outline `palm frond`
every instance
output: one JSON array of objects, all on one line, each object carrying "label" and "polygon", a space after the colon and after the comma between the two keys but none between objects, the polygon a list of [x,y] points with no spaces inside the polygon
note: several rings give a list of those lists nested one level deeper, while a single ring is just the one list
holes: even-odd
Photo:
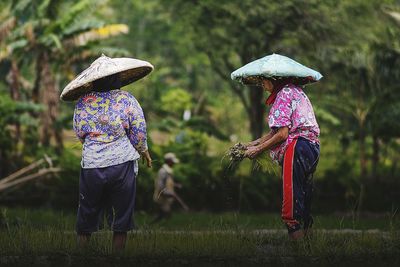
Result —
[{"label": "palm frond", "polygon": [[17,40],[8,44],[9,45],[2,46],[0,49],[0,61],[4,60],[4,59],[8,58],[12,55],[14,51],[18,49],[23,48],[28,44],[27,40],[23,39],[18,39],[20,40]]},{"label": "palm frond", "polygon": [[13,42],[8,45],[11,50],[12,51],[16,49],[25,47],[27,44],[28,43],[26,39],[20,39],[18,40],[17,40]]},{"label": "palm frond", "polygon": [[121,34],[125,34],[129,32],[129,27],[125,24],[111,24],[95,29],[89,30],[77,35],[72,38],[65,41],[65,45],[68,46],[83,46],[90,42],[110,38],[108,37],[116,36]]},{"label": "palm frond", "polygon": [[384,12],[395,20],[396,20],[396,22],[400,23],[400,12],[393,11],[389,10],[385,10]]},{"label": "palm frond", "polygon": [[62,34],[65,36],[71,36],[93,29],[99,28],[104,26],[105,22],[104,21],[93,18],[88,18],[88,19],[76,21],[65,29]]},{"label": "palm frond", "polygon": [[28,24],[25,27],[25,36],[27,40],[31,43],[34,43],[36,40],[36,38],[34,30],[34,24],[30,23],[26,23]]},{"label": "palm frond", "polygon": [[1,3],[0,6],[0,21],[4,21],[8,19],[9,17],[13,16],[11,9],[11,4],[7,3]]},{"label": "palm frond", "polygon": [[[55,28],[59,28],[64,29],[74,21],[80,21],[77,19],[83,12],[92,10],[92,6],[96,5],[96,1],[90,0],[82,0],[70,7],[67,12],[66,11],[63,15],[54,25]],[[88,14],[90,13],[89,11]]]},{"label": "palm frond", "polygon": [[49,37],[52,41],[52,44],[53,42],[56,46],[58,50],[59,49],[61,50],[62,48],[62,44],[59,38],[56,34],[50,34]]},{"label": "palm frond", "polygon": [[0,42],[1,42],[8,36],[9,36],[11,31],[15,28],[16,24],[16,18],[14,17],[10,17],[10,18],[3,22],[0,26]]},{"label": "palm frond", "polygon": [[40,19],[41,18],[45,17],[53,20],[56,19],[60,9],[64,3],[66,1],[52,0],[42,0],[41,4],[40,2],[37,8],[37,15]]},{"label": "palm frond", "polygon": [[45,27],[51,23],[51,21],[47,19],[36,19],[38,20],[31,19],[33,20],[29,20],[22,24],[18,24],[13,30],[10,34],[10,39],[15,40],[19,38],[25,38],[29,37],[27,35],[30,30],[32,30],[32,34],[33,34],[38,30],[36,29],[41,29]]},{"label": "palm frond", "polygon": [[63,45],[60,39],[56,34],[52,33],[48,33],[48,34],[43,35],[38,39],[39,43],[45,46],[51,50],[53,51],[57,50],[61,50],[63,49]]},{"label": "palm frond", "polygon": [[30,5],[32,1],[30,0],[19,0],[17,1],[13,1],[12,8],[15,12],[24,12],[28,7],[29,9],[29,3]]},{"label": "palm frond", "polygon": [[43,0],[42,3],[39,4],[37,11],[39,17],[42,17],[46,15],[49,5],[51,2],[51,0]]},{"label": "palm frond", "polygon": [[0,62],[4,60],[5,59],[9,58],[11,54],[11,51],[10,51],[8,46],[4,46],[0,47]]}]

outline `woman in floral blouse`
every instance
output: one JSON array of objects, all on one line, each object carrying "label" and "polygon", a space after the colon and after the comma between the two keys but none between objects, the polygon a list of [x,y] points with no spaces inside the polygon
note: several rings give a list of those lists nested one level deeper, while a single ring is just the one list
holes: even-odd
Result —
[{"label": "woman in floral blouse", "polygon": [[91,233],[98,230],[100,220],[104,211],[111,208],[114,215],[111,226],[114,232],[113,243],[115,249],[121,249],[125,246],[127,231],[131,230],[133,225],[132,218],[135,196],[135,181],[138,171],[138,160],[142,155],[150,168],[152,163],[151,158],[148,152],[146,126],[144,114],[137,100],[132,95],[125,91],[119,90],[120,85],[116,74],[93,82],[93,91],[80,97],[76,105],[74,113],[73,126],[76,135],[83,144],[79,193],[80,193],[77,224],[78,241],[83,244],[89,240]]},{"label": "woman in floral blouse", "polygon": [[312,177],[318,163],[319,155],[319,136],[320,132],[318,124],[315,117],[311,103],[301,87],[291,83],[291,79],[287,78],[259,78],[262,86],[265,90],[271,93],[266,103],[271,106],[268,118],[268,123],[271,130],[268,134],[254,141],[247,144],[246,156],[250,158],[254,158],[263,151],[270,150],[271,157],[283,167],[283,195],[282,218],[286,225],[291,238],[295,239],[303,237],[312,225],[313,221],[310,212],[313,187],[313,181]]}]

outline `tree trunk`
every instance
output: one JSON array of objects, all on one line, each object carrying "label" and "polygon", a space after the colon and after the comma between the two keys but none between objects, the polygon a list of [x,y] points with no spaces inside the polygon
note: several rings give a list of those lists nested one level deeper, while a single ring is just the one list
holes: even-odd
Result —
[{"label": "tree trunk", "polygon": [[42,132],[41,137],[41,141],[44,146],[49,146],[50,144],[51,137],[54,136],[57,143],[56,151],[61,152],[63,146],[61,129],[57,129],[55,123],[58,116],[59,99],[57,89],[56,82],[50,66],[48,54],[44,52],[41,64],[40,81],[41,93],[40,91],[41,101],[47,109],[42,112],[41,116]]},{"label": "tree trunk", "polygon": [[39,103],[40,99],[40,88],[42,84],[41,83],[42,74],[43,64],[43,58],[42,53],[39,53],[38,57],[36,58],[35,77],[34,86],[32,90],[32,98],[34,102],[35,103]]},{"label": "tree trunk", "polygon": [[360,125],[359,136],[359,152],[360,168],[360,172],[361,180],[364,180],[367,175],[367,165],[366,150],[366,146],[365,142],[366,136],[365,132],[364,125]]},{"label": "tree trunk", "polygon": [[367,169],[366,148],[366,144],[365,143],[366,135],[363,121],[359,123],[359,150],[360,172],[360,190],[358,203],[357,208],[357,218],[359,218],[360,213],[363,207],[365,188],[365,182],[367,174]]},{"label": "tree trunk", "polygon": [[[52,127],[56,143],[56,152],[59,156],[61,154],[64,148],[63,143],[63,127],[60,125],[56,123]],[[55,95],[55,100],[57,104],[56,109],[56,115],[57,115],[54,119],[54,121],[55,123],[57,119],[59,108],[59,79],[56,79],[54,85],[54,90],[53,88]]]},{"label": "tree trunk", "polygon": [[[19,80],[20,74],[19,69],[17,64],[14,59],[13,61],[12,59],[11,66],[11,73],[10,92],[11,98],[15,101],[19,101],[20,99],[20,78]],[[15,126],[15,140],[17,144],[20,140],[21,135],[20,124],[17,120],[14,124]]]},{"label": "tree trunk", "polygon": [[249,111],[250,129],[252,136],[253,140],[254,140],[261,137],[262,136],[264,123],[263,124],[264,112],[264,106],[262,102],[263,100],[263,89],[260,87],[250,87],[249,89],[248,87],[249,93],[250,104]]},{"label": "tree trunk", "polygon": [[378,173],[378,169],[380,158],[380,141],[378,137],[379,136],[373,135],[373,146],[372,165],[372,174],[373,178],[377,183],[379,180]]},{"label": "tree trunk", "polygon": [[4,173],[3,172],[3,162],[4,164],[3,157],[3,153],[1,149],[0,151],[0,177],[3,177]]},{"label": "tree trunk", "polygon": [[[262,87],[250,86],[246,88],[245,86],[234,83],[236,85],[232,85],[231,89],[239,98],[242,103],[250,122],[250,130],[253,140],[257,139],[262,136],[263,130],[264,107],[263,100],[263,95],[264,91]],[[234,66],[225,58],[222,65],[221,62],[215,60],[215,57],[210,51],[207,53],[209,58],[212,63],[214,71],[223,79],[226,79],[227,75],[234,69]],[[249,62],[252,58],[248,55],[241,55],[241,62]],[[248,97],[246,97],[244,90],[248,90]]]},{"label": "tree trunk", "polygon": [[19,79],[20,75],[18,66],[14,59],[13,61],[12,59],[11,66],[11,79],[10,94],[12,99],[14,100],[18,100],[20,99],[19,84]]}]

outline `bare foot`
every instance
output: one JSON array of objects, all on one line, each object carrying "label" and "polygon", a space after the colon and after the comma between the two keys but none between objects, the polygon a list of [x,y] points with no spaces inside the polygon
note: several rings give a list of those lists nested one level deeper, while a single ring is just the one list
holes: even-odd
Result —
[{"label": "bare foot", "polygon": [[300,239],[304,237],[304,232],[303,230],[299,230],[291,233],[289,233],[289,238],[293,240],[297,240]]},{"label": "bare foot", "polygon": [[304,236],[308,236],[308,237],[312,236],[313,230],[312,232],[312,228],[306,228],[308,229],[304,229]]},{"label": "bare foot", "polygon": [[124,250],[126,242],[127,237],[127,233],[125,232],[114,232],[113,237],[113,251],[115,252],[119,252],[123,250]]},{"label": "bare foot", "polygon": [[79,234],[77,237],[78,246],[81,248],[85,248],[87,247],[90,240],[91,235],[89,234]]}]

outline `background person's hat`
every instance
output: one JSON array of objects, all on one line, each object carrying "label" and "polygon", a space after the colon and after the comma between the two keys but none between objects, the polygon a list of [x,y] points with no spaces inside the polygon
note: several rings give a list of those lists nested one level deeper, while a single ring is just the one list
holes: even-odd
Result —
[{"label": "background person's hat", "polygon": [[316,82],[323,77],[320,73],[314,70],[303,65],[288,57],[277,54],[272,54],[259,59],[253,61],[243,66],[231,73],[231,79],[238,81],[245,84],[248,83],[252,83],[252,80],[256,80],[260,78],[280,78],[289,77],[294,78],[300,84],[304,84]]},{"label": "background person's hat", "polygon": [[164,156],[164,160],[166,161],[168,160],[173,162],[174,163],[179,163],[180,161],[176,156],[174,153],[168,152],[170,153],[166,153]]},{"label": "background person's hat", "polygon": [[66,101],[72,101],[76,100],[81,96],[93,90],[93,82],[99,79],[116,74],[120,82],[121,87],[125,86],[142,78],[149,74],[154,69],[153,65],[146,61],[132,58],[111,58],[103,55],[97,59],[86,69],[82,72],[64,88],[60,96],[60,99]]}]

